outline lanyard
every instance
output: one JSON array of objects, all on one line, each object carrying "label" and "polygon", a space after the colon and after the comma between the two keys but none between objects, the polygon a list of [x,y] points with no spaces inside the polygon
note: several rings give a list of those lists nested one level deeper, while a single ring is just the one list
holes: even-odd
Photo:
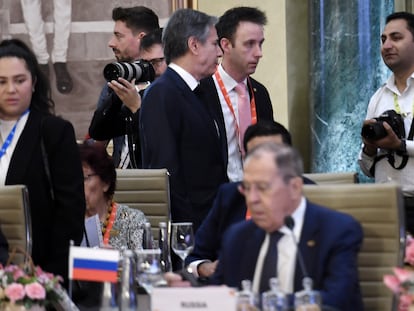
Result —
[{"label": "lanyard", "polygon": [[112,203],[111,208],[111,212],[109,217],[110,218],[105,221],[107,222],[103,238],[103,243],[104,245],[108,245],[109,243],[110,233],[111,231],[115,220],[117,208],[117,204],[116,203]]},{"label": "lanyard", "polygon": [[[218,71],[218,69],[214,74],[216,78],[221,91],[229,109],[230,109],[234,119],[236,127],[236,132],[239,139],[239,144],[242,144],[242,140],[240,138],[240,132],[238,123],[232,103],[231,103],[229,95],[225,87],[221,77]],[[250,103],[251,117],[251,124],[253,124],[257,123],[257,117],[256,106],[255,102],[254,93],[248,79],[247,80],[249,88],[250,86],[251,99]],[[241,151],[243,149],[242,146],[239,146]]]},{"label": "lanyard", "polygon": [[[395,111],[403,117],[405,118],[406,117],[410,114],[410,112],[401,112],[401,108],[398,101],[398,97],[397,94],[393,93],[394,101]],[[414,111],[414,99],[413,101],[412,108],[411,112],[412,114]]]},{"label": "lanyard", "polygon": [[0,150],[0,158],[5,154],[7,149],[10,145],[14,137],[18,122],[21,121],[19,120],[31,110],[27,109],[19,118],[14,125],[12,129],[8,135],[2,146]]}]

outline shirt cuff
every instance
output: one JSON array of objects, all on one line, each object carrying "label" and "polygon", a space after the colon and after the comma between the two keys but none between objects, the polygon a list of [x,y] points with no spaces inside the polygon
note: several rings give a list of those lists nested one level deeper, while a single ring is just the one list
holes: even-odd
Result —
[{"label": "shirt cuff", "polygon": [[189,265],[190,268],[192,273],[195,277],[199,277],[198,271],[198,267],[201,263],[208,262],[212,262],[209,260],[198,260],[191,262]]}]

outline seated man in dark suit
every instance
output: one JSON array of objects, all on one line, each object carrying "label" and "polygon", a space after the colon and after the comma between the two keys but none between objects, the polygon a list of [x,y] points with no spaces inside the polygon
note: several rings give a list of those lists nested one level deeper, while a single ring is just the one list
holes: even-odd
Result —
[{"label": "seated man in dark suit", "polygon": [[[238,189],[240,183],[236,182],[224,184],[220,187],[212,208],[196,234],[195,245],[193,252],[186,258],[186,264],[189,264],[192,271],[195,276],[203,278],[211,276],[214,272],[216,268],[221,247],[221,243],[224,232],[231,225],[246,219],[246,206],[245,199]],[[245,133],[243,144],[246,151],[248,151],[259,144],[265,142],[283,143],[288,145],[292,144],[291,136],[287,129],[280,123],[273,121],[261,121],[248,127]],[[304,177],[304,184],[314,184],[314,182]]]},{"label": "seated man in dark suit", "polygon": [[[251,220],[238,223],[229,228],[224,237],[217,268],[211,280],[213,284],[225,284],[232,287],[240,287],[241,281],[247,279],[252,280],[254,292],[259,293],[267,291],[270,277],[278,277],[282,291],[291,293],[302,290],[302,281],[305,276],[312,278],[314,289],[320,291],[323,304],[342,311],[355,310],[363,310],[362,300],[360,291],[357,266],[357,257],[363,238],[361,225],[350,216],[309,202],[303,197],[302,161],[298,153],[289,146],[272,143],[262,143],[249,152],[244,162],[244,174],[241,189],[244,194],[247,206],[251,214]],[[300,268],[297,258],[299,250],[304,259],[304,269]],[[286,217],[290,217],[295,225],[290,229],[284,225]],[[275,258],[268,264],[267,257],[273,250]],[[280,236],[278,241],[270,242],[275,234]],[[269,269],[273,269],[273,273],[267,274]]]}]

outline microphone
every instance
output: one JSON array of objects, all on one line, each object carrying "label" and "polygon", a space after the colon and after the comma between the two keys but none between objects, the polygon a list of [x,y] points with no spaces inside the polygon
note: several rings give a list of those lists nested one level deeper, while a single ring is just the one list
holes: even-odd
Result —
[{"label": "microphone", "polygon": [[287,228],[291,231],[292,237],[294,241],[297,251],[297,256],[298,258],[301,271],[303,274],[305,279],[307,276],[309,279],[309,275],[305,266],[302,254],[299,247],[298,241],[297,241],[293,231],[294,225],[295,225],[294,220],[290,215],[289,215],[284,218],[284,223]]}]

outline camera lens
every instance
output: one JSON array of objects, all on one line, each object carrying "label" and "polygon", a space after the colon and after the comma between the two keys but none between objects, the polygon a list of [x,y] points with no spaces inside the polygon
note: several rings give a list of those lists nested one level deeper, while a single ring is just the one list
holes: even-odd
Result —
[{"label": "camera lens", "polygon": [[155,71],[152,65],[148,62],[141,60],[132,63],[124,62],[117,62],[111,63],[105,66],[103,73],[104,77],[107,81],[116,80],[121,77],[129,81],[135,78],[137,83],[142,82],[153,81],[155,77]]},{"label": "camera lens", "polygon": [[120,77],[124,77],[126,73],[124,69],[128,70],[124,64],[123,63],[113,62],[115,63],[111,63],[105,66],[103,72],[104,78],[108,81],[116,80]]}]

